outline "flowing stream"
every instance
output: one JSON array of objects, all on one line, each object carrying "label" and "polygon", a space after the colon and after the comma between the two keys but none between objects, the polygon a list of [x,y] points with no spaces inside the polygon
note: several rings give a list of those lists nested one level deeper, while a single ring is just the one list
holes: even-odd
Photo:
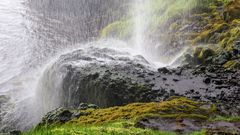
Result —
[{"label": "flowing stream", "polygon": [[[99,32],[103,27],[124,15],[128,10],[126,6],[129,0],[56,0],[0,0],[0,110],[0,131],[3,130],[17,129],[22,130],[30,128],[39,121],[44,114],[39,112],[42,108],[40,108],[36,92],[41,87],[46,87],[44,86],[40,86],[39,82],[46,68],[54,62],[62,54],[83,47],[88,43],[97,40]],[[134,20],[135,27],[134,34],[134,48],[126,48],[128,43],[121,41],[113,40],[105,40],[99,43],[111,46],[113,46],[119,50],[127,51],[133,54],[140,54],[147,57],[144,46],[144,41],[147,40],[144,35],[148,22],[143,20],[148,20],[148,0],[136,0],[133,7],[136,14]],[[153,63],[157,61],[151,61],[151,57],[146,58]],[[161,67],[165,65],[164,63],[160,63]]]}]

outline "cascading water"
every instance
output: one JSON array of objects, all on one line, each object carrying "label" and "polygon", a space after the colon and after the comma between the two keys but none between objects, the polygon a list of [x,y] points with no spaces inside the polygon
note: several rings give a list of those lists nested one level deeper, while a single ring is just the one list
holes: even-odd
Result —
[{"label": "cascading water", "polygon": [[[56,0],[10,0],[1,0],[0,5],[0,58],[1,62],[0,69],[0,132],[3,130],[19,129],[23,130],[30,127],[38,122],[42,116],[40,105],[41,99],[39,99],[36,91],[41,87],[47,87],[47,84],[41,84],[46,86],[40,86],[41,78],[46,66],[47,65],[51,65],[51,61],[55,61],[55,58],[67,50],[71,50],[80,46],[79,42],[86,42],[95,38],[100,29],[110,22],[119,18],[120,14],[125,12],[118,6],[125,1],[124,0],[114,1],[116,0],[111,0],[107,2],[96,0],[85,0],[81,1],[75,0],[62,1]],[[111,10],[117,11],[112,14]]]},{"label": "cascading water", "polygon": [[[98,34],[103,27],[112,22],[121,18],[127,12],[125,6],[128,2],[133,5],[134,33],[132,37],[134,45],[134,49],[130,49],[127,44],[114,40],[107,40],[99,43],[93,42],[97,46],[102,46],[108,48],[113,47],[112,50],[117,50],[119,55],[123,55],[118,52],[129,52],[120,59],[130,58],[137,53],[146,57],[151,60],[150,54],[152,49],[145,45],[148,38],[144,35],[148,28],[150,15],[149,6],[150,0],[136,0],[132,3],[127,0],[111,0],[107,1],[103,0],[43,0],[1,0],[0,5],[0,58],[1,62],[0,69],[0,131],[16,129],[24,130],[29,128],[38,122],[45,113],[60,106],[58,99],[58,92],[61,82],[61,78],[65,74],[57,73],[51,68],[60,56],[66,52],[72,52],[82,47],[84,43],[92,40],[96,40]],[[103,58],[99,61],[108,61],[109,58]],[[52,74],[59,74],[54,78],[50,78]],[[112,58],[121,56],[111,54]],[[50,82],[47,80],[54,80],[56,81]],[[45,89],[53,91],[44,91]],[[45,99],[45,96],[50,98]],[[154,66],[149,64],[148,66]]]},{"label": "cascading water", "polygon": [[133,33],[134,45],[135,45],[134,48],[139,54],[143,54],[145,53],[144,51],[145,47],[144,46],[144,42],[146,39],[145,35],[144,37],[144,31],[145,33],[148,23],[148,16],[147,18],[148,13],[147,4],[149,1],[143,0],[135,0],[134,5],[133,3],[134,15],[133,13],[134,19],[134,35]]},{"label": "cascading water", "polygon": [[[165,60],[164,62],[164,56],[159,53],[160,50],[165,51],[169,51],[164,48],[166,45],[161,41],[152,41],[152,40],[149,36],[152,31],[152,25],[158,21],[160,20],[155,16],[158,16],[158,14],[164,14],[158,11],[153,11],[155,10],[151,8],[155,3],[164,2],[161,0],[134,0],[132,4],[133,15],[132,16],[134,23],[134,31],[132,37],[133,39],[132,44],[134,44],[133,51],[134,53],[139,54],[143,56],[150,61],[155,65],[158,67],[169,66],[173,65],[177,59],[183,55],[186,52],[187,48],[179,49],[174,56],[167,61]],[[161,20],[163,20],[167,17],[162,17]],[[165,8],[167,7],[162,7]],[[162,28],[157,28],[160,29]]]}]

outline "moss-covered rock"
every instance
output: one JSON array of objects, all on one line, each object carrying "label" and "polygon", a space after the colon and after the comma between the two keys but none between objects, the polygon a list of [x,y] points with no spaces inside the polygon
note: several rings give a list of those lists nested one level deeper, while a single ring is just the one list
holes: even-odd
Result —
[{"label": "moss-covered rock", "polygon": [[193,52],[193,56],[189,55],[185,55],[185,62],[186,62],[193,65],[204,64],[208,64],[212,62],[213,58],[214,54],[215,56],[215,51],[212,49],[208,47],[196,47]]},{"label": "moss-covered rock", "polygon": [[232,60],[227,62],[224,64],[224,66],[225,68],[229,70],[239,70],[240,68],[240,61],[238,60]]},{"label": "moss-covered rock", "polygon": [[215,22],[212,26],[207,29],[202,31],[193,41],[193,43],[218,43],[221,39],[220,35],[221,36],[219,33],[223,33],[228,30],[229,26],[227,23],[222,23],[216,24]]},{"label": "moss-covered rock", "polygon": [[90,108],[86,110],[80,109],[79,111],[78,109],[72,110],[60,108],[50,112],[45,116],[39,126],[66,123],[64,122],[79,124],[101,124],[112,121],[125,120],[136,120],[144,117],[148,117],[152,116],[159,117],[175,119],[180,118],[206,119],[210,116],[216,111],[214,106],[206,107],[205,103],[193,101],[183,97],[175,97],[166,101],[158,103],[157,102],[145,103],[135,103],[124,106],[120,106],[103,109]]},{"label": "moss-covered rock", "polygon": [[[118,131],[112,130],[116,128],[118,122],[119,127],[119,131],[124,132],[126,135],[131,134],[136,135],[128,131],[129,128],[134,131],[141,135],[142,134],[159,135],[164,134],[187,133],[197,132],[206,133],[215,133],[217,129],[221,127],[220,122],[224,122],[224,124],[228,125],[232,125],[232,127],[226,127],[222,128],[223,133],[228,133],[229,129],[233,131],[239,131],[239,129],[236,129],[237,125],[235,125],[240,119],[235,117],[234,121],[235,123],[232,123],[229,118],[221,117],[220,116],[216,117],[217,113],[215,106],[207,103],[193,101],[183,97],[173,97],[169,99],[169,100],[157,103],[158,102],[146,103],[135,103],[124,106],[120,106],[103,109],[74,110],[65,110],[58,114],[69,114],[69,112],[78,112],[79,115],[73,115],[76,116],[72,119],[69,119],[63,123],[47,123],[39,125],[36,129],[25,134],[30,134],[45,133],[46,130],[53,135],[58,134],[70,134],[74,132],[79,131],[78,133],[89,132],[86,134],[98,133],[103,133],[103,128],[105,128],[104,132],[106,135],[114,133],[114,134],[118,134]],[[53,116],[57,113],[51,112],[54,114],[49,113],[48,116]],[[92,130],[100,127],[101,130]],[[52,121],[52,117],[45,117],[51,119]],[[109,128],[112,128],[111,133]],[[91,132],[89,131],[91,128]],[[207,132],[200,132],[205,131]]]},{"label": "moss-covered rock", "polygon": [[240,15],[239,17],[240,11],[240,1],[238,0],[234,0],[230,2],[226,5],[224,12],[224,18],[226,21],[230,21],[236,19],[240,19]]}]

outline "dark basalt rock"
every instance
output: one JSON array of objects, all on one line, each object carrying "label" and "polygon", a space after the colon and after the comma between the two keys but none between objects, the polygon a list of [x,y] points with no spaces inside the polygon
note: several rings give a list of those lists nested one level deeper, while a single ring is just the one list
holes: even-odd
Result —
[{"label": "dark basalt rock", "polygon": [[[240,99],[235,95],[240,95],[240,72],[236,71],[227,72],[222,66],[217,65],[191,66],[187,65],[175,69],[161,68],[157,70],[151,68],[151,66],[141,57],[134,57],[131,59],[126,59],[126,57],[132,57],[126,53],[122,53],[109,49],[90,48],[89,50],[80,50],[61,56],[59,60],[52,67],[47,73],[49,80],[44,79],[48,82],[55,82],[52,79],[61,77],[61,87],[57,88],[45,89],[49,96],[46,100],[47,101],[51,100],[51,95],[54,95],[54,90],[57,90],[59,94],[55,99],[59,99],[60,106],[74,108],[78,108],[82,102],[96,104],[101,107],[108,107],[128,104],[135,102],[152,102],[165,100],[171,96],[183,96],[197,100],[211,102],[218,104],[219,109],[222,113],[227,114],[239,115],[239,109],[233,106],[240,106]],[[228,107],[235,109],[225,109],[225,102],[232,105]],[[107,61],[102,61],[103,58]]]},{"label": "dark basalt rock", "polygon": [[205,78],[203,81],[204,83],[209,84],[211,83],[211,78]]},{"label": "dark basalt rock", "polygon": [[159,68],[158,71],[160,73],[167,74],[171,73],[171,71],[165,67],[161,68]]},{"label": "dark basalt rock", "polygon": [[98,106],[93,104],[81,103],[78,109],[74,110],[75,109],[60,108],[56,109],[52,111],[51,111],[44,116],[40,124],[39,125],[39,126],[46,125],[50,125],[54,123],[57,124],[61,124],[69,121],[73,119],[78,118],[81,116],[87,115],[86,114],[86,112],[81,112],[81,110],[92,109],[96,109],[100,108]]},{"label": "dark basalt rock", "polygon": [[21,135],[23,133],[21,131],[15,130],[14,131],[10,131],[9,134],[10,135]]},{"label": "dark basalt rock", "polygon": [[145,118],[143,119],[142,119],[135,124],[136,127],[143,128],[149,128],[155,130],[165,131],[176,132],[181,134],[185,134],[190,133],[194,131],[200,131],[203,129],[207,130],[206,131],[206,135],[238,135],[240,132],[240,122],[225,122],[221,121],[213,122],[209,122],[204,120],[190,119],[180,119],[160,118]]}]

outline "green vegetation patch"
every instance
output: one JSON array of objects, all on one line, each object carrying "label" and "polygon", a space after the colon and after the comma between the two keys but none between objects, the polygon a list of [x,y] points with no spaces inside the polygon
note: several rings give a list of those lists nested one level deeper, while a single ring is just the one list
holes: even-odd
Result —
[{"label": "green vegetation patch", "polygon": [[206,108],[204,108],[204,104],[202,103],[193,101],[186,98],[180,97],[182,98],[178,98],[163,102],[157,103],[138,103],[130,104],[125,106],[115,107],[105,109],[91,110],[87,110],[87,115],[82,116],[79,118],[71,121],[68,123],[83,124],[100,124],[112,121],[121,120],[134,120],[140,117],[147,116],[155,116],[173,118],[190,118],[188,117],[195,118],[202,118],[206,119],[213,112],[214,112],[213,106]]},{"label": "green vegetation patch", "polygon": [[229,70],[236,70],[240,69],[240,61],[236,60],[230,60],[232,61],[228,61],[228,62],[224,64],[224,67]]},{"label": "green vegetation patch", "polygon": [[25,135],[175,135],[175,133],[166,132],[156,131],[148,129],[135,128],[134,125],[134,123],[130,121],[116,121],[118,122],[105,123],[107,124],[99,125],[91,125],[85,126],[81,125],[69,124],[59,125],[57,126],[43,127],[37,130],[32,131],[22,134]]},{"label": "green vegetation patch", "polygon": [[[79,110],[85,115],[82,115],[78,118],[71,120],[68,122],[60,124],[42,125],[30,131],[22,134],[25,135],[97,135],[143,135],[177,135],[172,131],[163,131],[148,129],[141,128],[136,126],[137,122],[145,118],[155,118],[178,120],[186,118],[187,119],[193,119],[202,121],[203,123],[219,121],[234,122],[240,122],[240,117],[231,117],[215,116],[216,112],[216,107],[213,105],[208,105],[204,103],[200,102],[193,101],[189,99],[182,97],[172,97],[170,100],[158,103],[154,102],[150,103],[135,103],[124,106],[113,107],[104,109],[97,109]],[[188,135],[205,135],[207,130],[204,130],[191,133]]]}]

